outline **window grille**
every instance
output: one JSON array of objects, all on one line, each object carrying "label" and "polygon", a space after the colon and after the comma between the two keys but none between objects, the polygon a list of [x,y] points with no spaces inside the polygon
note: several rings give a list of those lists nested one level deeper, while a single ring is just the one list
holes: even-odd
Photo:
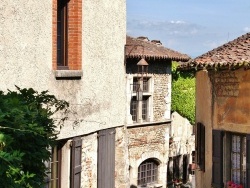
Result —
[{"label": "window grille", "polygon": [[[147,121],[148,111],[148,98],[150,97],[144,96],[142,102],[142,117],[143,121]],[[133,121],[137,121],[137,102],[135,97],[133,97],[131,101],[131,110],[130,108],[131,112],[132,118]]]},{"label": "window grille", "polygon": [[131,101],[131,110],[132,120],[135,121],[137,120],[137,102],[135,97],[133,97]]},{"label": "window grille", "polygon": [[158,170],[158,164],[155,160],[149,159],[140,164],[140,166],[138,168],[138,185],[139,185],[143,186],[148,184],[155,183],[157,182]]},{"label": "window grille", "polygon": [[[151,78],[143,78],[143,89],[142,87],[143,91],[144,92],[149,92],[149,79]],[[134,77],[133,80],[133,92],[136,92],[139,86],[138,79],[138,77]]]}]

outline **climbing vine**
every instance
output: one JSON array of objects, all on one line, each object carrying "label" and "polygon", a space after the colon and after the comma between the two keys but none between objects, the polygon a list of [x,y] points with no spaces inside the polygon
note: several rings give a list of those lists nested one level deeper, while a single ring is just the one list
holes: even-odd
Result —
[{"label": "climbing vine", "polygon": [[195,73],[193,72],[186,72],[178,70],[177,69],[178,63],[173,61],[172,66],[172,108],[171,106],[172,111],[176,111],[177,112],[181,115],[189,120],[191,124],[195,124]]}]

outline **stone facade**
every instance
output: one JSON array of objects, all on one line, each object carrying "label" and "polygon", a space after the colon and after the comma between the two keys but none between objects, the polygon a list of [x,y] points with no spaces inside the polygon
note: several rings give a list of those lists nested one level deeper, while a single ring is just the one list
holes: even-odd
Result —
[{"label": "stone facade", "polygon": [[128,129],[129,141],[128,147],[129,149],[130,176],[130,185],[137,185],[138,173],[138,168],[141,163],[147,159],[155,159],[159,164],[158,180],[157,185],[165,187],[166,183],[166,172],[167,168],[168,150],[168,140],[165,139],[167,134],[168,134],[169,124],[160,124],[162,125],[157,125],[137,127]]},{"label": "stone facade", "polygon": [[[180,164],[182,164],[182,157],[185,156],[188,161],[186,165],[187,173],[189,173],[188,168],[190,163],[192,163],[192,151],[194,151],[194,144],[193,127],[187,120],[176,113],[171,114],[171,60],[145,59],[149,65],[148,66],[148,73],[143,76],[148,78],[148,85],[149,89],[144,93],[148,97],[147,102],[147,113],[148,117],[144,122],[140,123],[132,120],[130,105],[133,97],[135,97],[135,92],[131,89],[135,78],[139,76],[137,72],[138,68],[136,63],[141,59],[133,58],[129,58],[126,63],[127,83],[127,116],[128,138],[129,166],[130,185],[139,187],[142,185],[138,185],[138,174],[139,168],[145,161],[152,160],[158,164],[157,182],[147,184],[147,186],[159,187],[166,188],[169,180],[166,178],[169,167],[168,166],[169,159],[180,155]],[[169,143],[170,136],[174,138],[174,142],[170,144]],[[178,169],[182,169],[181,165]]]},{"label": "stone facade", "polygon": [[155,161],[158,165],[157,182],[149,186],[166,187],[166,180],[167,168],[168,154],[169,142],[168,138],[170,125],[171,87],[171,61],[156,61],[152,59],[145,59],[148,63],[148,74],[144,76],[149,78],[148,89],[146,95],[148,96],[147,115],[148,116],[147,121],[140,123],[133,122],[132,120],[130,108],[132,98],[134,94],[131,88],[134,78],[138,77],[136,64],[139,59],[127,59],[126,67],[127,77],[127,105],[128,141],[129,163],[129,168],[130,186],[141,187],[138,184],[138,174],[139,166],[145,161],[149,159]]},{"label": "stone facade", "polygon": [[[193,125],[191,125],[187,119],[180,116],[177,112],[173,112],[175,113],[172,113],[172,119],[170,131],[170,135],[169,133],[170,138],[173,138],[173,142],[170,144],[169,153],[169,157],[177,156],[180,155],[189,154],[191,159],[192,150],[193,151],[195,151],[195,140],[194,129]],[[190,163],[192,162],[191,160]]]},{"label": "stone facade", "polygon": [[125,188],[129,187],[129,164],[128,145],[128,135],[126,127],[119,127],[121,128],[116,128],[116,135],[115,144],[116,142],[115,149],[116,156],[115,163],[116,168],[115,171],[115,187],[118,188]]},{"label": "stone facade", "polygon": [[96,133],[89,135],[82,138],[83,143],[82,144],[82,154],[83,152],[82,159],[82,177],[83,177],[81,181],[82,181],[82,187],[87,188],[93,188],[97,187],[97,152],[98,148],[97,137],[97,133]]},{"label": "stone facade", "polygon": [[[155,61],[151,59],[147,60],[149,64],[148,69],[149,70],[147,75],[150,79],[151,89],[150,93],[152,93],[150,100],[152,100],[149,105],[148,112],[150,114],[149,121],[152,122],[159,122],[163,121],[170,120],[171,108],[171,61],[167,60],[163,61]],[[136,61],[140,61],[137,59],[127,60],[126,66],[127,80],[127,109],[129,110],[130,108],[131,97],[133,94],[131,88],[132,83],[133,85],[133,77],[137,77],[137,68]],[[127,111],[127,123],[131,125],[131,119],[130,112],[131,111]]]}]

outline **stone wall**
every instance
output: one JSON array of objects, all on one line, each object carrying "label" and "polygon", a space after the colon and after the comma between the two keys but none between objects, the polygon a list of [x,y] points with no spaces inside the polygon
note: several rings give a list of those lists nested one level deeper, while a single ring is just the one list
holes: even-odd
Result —
[{"label": "stone wall", "polygon": [[[151,106],[148,107],[153,109],[152,110],[153,117],[149,119],[152,119],[154,123],[155,122],[165,121],[170,119],[171,107],[171,61],[163,61],[148,59],[145,60],[149,63],[148,72],[148,76],[152,78],[153,80],[152,102]],[[131,88],[130,88],[132,83],[130,75],[137,76],[137,67],[136,63],[140,60],[138,59],[128,59],[126,64],[127,82],[129,82],[127,85],[127,91],[130,91],[130,92],[127,92],[127,104],[128,110],[130,105],[131,93]],[[127,118],[127,119],[131,118],[128,113]],[[131,122],[128,119],[127,122]]]},{"label": "stone wall", "polygon": [[81,183],[82,187],[87,188],[96,188],[97,186],[97,154],[98,148],[97,133],[95,133],[90,135],[82,137],[82,176]]},{"label": "stone wall", "polygon": [[193,132],[193,125],[191,125],[187,119],[180,116],[177,112],[173,112],[171,116],[172,116],[172,120],[171,124],[170,133],[169,137],[173,140],[172,141],[169,148],[169,157],[171,157],[186,154],[190,155],[190,159],[191,157],[192,151],[195,151],[195,136]]},{"label": "stone wall", "polygon": [[115,149],[115,187],[118,188],[128,188],[129,186],[129,166],[128,147],[128,138],[127,131],[126,127],[122,127],[120,128],[116,128]]},{"label": "stone wall", "polygon": [[166,176],[168,153],[168,140],[166,140],[166,135],[168,135],[169,128],[169,124],[164,124],[160,125],[155,125],[139,127],[129,128],[128,131],[128,137],[129,142],[128,146],[129,150],[130,174],[130,185],[137,185],[137,178],[138,168],[141,163],[147,159],[152,158],[159,162],[159,172],[158,183],[165,187],[166,183]]}]

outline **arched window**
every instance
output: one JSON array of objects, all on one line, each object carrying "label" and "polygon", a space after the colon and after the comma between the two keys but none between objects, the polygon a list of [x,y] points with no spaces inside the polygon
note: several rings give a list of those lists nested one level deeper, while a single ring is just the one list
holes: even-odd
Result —
[{"label": "arched window", "polygon": [[148,184],[157,183],[158,173],[158,167],[159,163],[156,160],[152,159],[148,159],[143,162],[142,162],[138,168],[138,177],[137,184],[143,186]]}]

